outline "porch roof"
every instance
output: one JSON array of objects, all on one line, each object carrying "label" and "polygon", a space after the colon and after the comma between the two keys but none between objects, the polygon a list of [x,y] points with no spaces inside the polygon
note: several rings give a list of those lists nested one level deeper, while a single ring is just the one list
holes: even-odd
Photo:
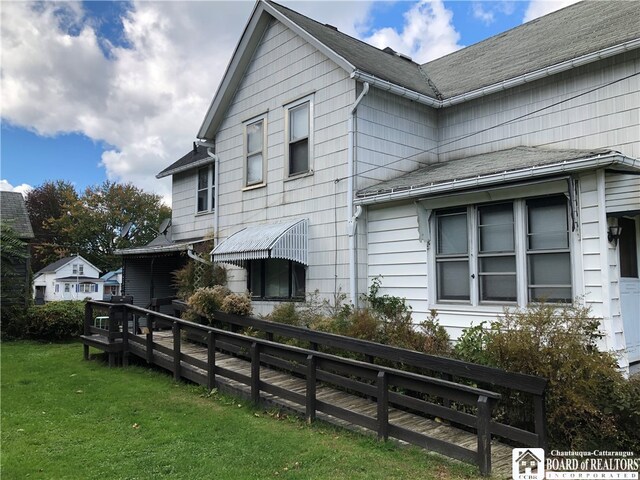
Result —
[{"label": "porch roof", "polygon": [[536,147],[517,147],[510,149],[492,152],[450,161],[435,163],[358,191],[356,200],[357,204],[366,204],[397,200],[403,198],[418,197],[458,190],[480,188],[489,185],[502,184],[592,169],[608,167],[631,171],[640,171],[640,160],[627,157],[619,152],[607,149],[595,150],[561,149],[551,149]]},{"label": "porch roof", "polygon": [[298,219],[289,222],[249,226],[232,235],[215,247],[211,252],[213,261],[242,266],[249,260],[272,258],[286,259],[298,262],[304,265],[308,265],[308,219]]}]

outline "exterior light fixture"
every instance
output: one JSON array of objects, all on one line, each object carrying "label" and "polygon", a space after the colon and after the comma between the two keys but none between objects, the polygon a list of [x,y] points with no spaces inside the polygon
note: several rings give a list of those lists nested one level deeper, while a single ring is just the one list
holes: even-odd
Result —
[{"label": "exterior light fixture", "polygon": [[608,233],[607,237],[609,242],[616,246],[621,235],[622,227],[618,225],[613,225],[608,227]]}]

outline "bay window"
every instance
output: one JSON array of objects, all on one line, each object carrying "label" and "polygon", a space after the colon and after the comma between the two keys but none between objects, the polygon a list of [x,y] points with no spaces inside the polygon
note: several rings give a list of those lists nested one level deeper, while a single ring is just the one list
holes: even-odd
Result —
[{"label": "bay window", "polygon": [[436,301],[444,303],[485,304],[524,304],[537,301],[568,302],[572,301],[571,262],[568,225],[567,200],[563,194],[546,197],[469,206],[435,211],[435,271]]}]

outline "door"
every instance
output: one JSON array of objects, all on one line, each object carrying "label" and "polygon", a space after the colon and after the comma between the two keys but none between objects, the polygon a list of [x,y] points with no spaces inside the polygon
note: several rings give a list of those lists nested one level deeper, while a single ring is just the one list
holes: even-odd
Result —
[{"label": "door", "polygon": [[619,244],[620,274],[620,302],[629,363],[640,362],[640,279],[638,273],[638,228],[640,224],[640,215],[633,218],[625,217],[620,217],[618,223],[622,228]]}]

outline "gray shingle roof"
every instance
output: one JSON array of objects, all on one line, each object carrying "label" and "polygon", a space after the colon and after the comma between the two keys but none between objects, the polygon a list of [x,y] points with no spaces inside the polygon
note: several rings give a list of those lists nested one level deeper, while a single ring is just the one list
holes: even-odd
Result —
[{"label": "gray shingle roof", "polygon": [[432,164],[423,168],[408,173],[396,178],[380,183],[359,191],[356,196],[363,197],[386,193],[403,191],[425,186],[495,174],[499,174],[526,168],[547,165],[612,153],[608,150],[549,149],[537,147],[518,147],[510,149],[487,153],[460,159]]},{"label": "gray shingle roof", "polygon": [[423,65],[425,71],[445,99],[465,93],[591,53],[636,39],[640,36],[640,7],[636,1],[583,1],[560,10]]},{"label": "gray shingle roof", "polygon": [[17,192],[0,191],[0,218],[8,223],[16,232],[21,239],[33,239],[34,235],[26,207],[24,199],[21,193]]},{"label": "gray shingle roof", "polygon": [[65,265],[71,261],[77,258],[75,255],[60,259],[46,266],[35,274],[35,276],[45,273],[52,273],[56,271],[60,267]]},{"label": "gray shingle roof", "polygon": [[436,98],[435,93],[428,83],[420,69],[420,65],[414,62],[383,51],[368,44],[347,35],[330,26],[318,22],[276,3],[268,1],[270,5],[321,42],[360,70],[392,83],[403,86],[416,92],[421,93],[432,98]]},{"label": "gray shingle roof", "polygon": [[212,159],[208,156],[206,147],[201,146],[194,144],[194,148],[178,160],[166,168],[156,175],[156,178],[160,178],[188,169],[193,165],[193,168],[198,165]]}]

